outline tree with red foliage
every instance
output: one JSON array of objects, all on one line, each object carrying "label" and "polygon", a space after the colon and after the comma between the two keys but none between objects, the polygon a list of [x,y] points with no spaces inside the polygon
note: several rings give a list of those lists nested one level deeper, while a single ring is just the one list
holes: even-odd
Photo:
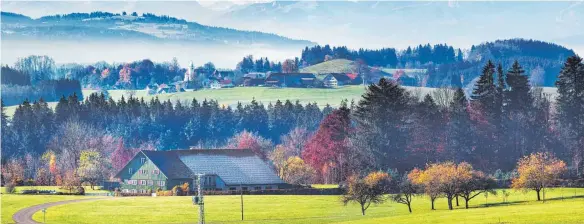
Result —
[{"label": "tree with red foliage", "polygon": [[264,138],[256,134],[244,130],[236,135],[231,139],[230,139],[227,148],[244,149],[249,149],[253,151],[257,155],[261,158],[265,160],[267,157],[266,153],[273,148],[273,144],[271,141]]},{"label": "tree with red foliage", "polygon": [[346,164],[348,159],[347,154],[349,149],[348,138],[352,131],[350,117],[350,110],[344,105],[339,109],[334,111],[325,118],[321,123],[319,128],[314,136],[308,142],[305,149],[302,154],[304,160],[317,171],[318,178],[325,183],[343,181],[348,174]]},{"label": "tree with red foliage", "polygon": [[135,155],[139,150],[133,149],[129,149],[124,147],[123,139],[119,139],[118,143],[118,147],[115,150],[111,155],[110,160],[111,158],[111,164],[115,171],[118,171],[122,169]]},{"label": "tree with red foliage", "polygon": [[294,60],[290,59],[286,59],[282,65],[282,72],[285,73],[291,73],[298,72],[298,67]]}]

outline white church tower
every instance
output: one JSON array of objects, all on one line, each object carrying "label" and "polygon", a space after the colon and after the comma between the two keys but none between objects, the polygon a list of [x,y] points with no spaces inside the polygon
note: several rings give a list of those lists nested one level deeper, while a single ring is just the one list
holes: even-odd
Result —
[{"label": "white church tower", "polygon": [[184,82],[190,82],[195,80],[195,67],[193,62],[191,61],[187,70],[184,76]]}]

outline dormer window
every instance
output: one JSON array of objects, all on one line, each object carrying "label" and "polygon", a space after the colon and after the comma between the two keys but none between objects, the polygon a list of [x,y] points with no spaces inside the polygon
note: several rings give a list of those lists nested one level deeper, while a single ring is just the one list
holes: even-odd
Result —
[{"label": "dormer window", "polygon": [[146,158],[141,158],[141,164],[145,164],[146,160]]},{"label": "dormer window", "polygon": [[131,168],[128,169],[128,174],[132,174],[133,173],[133,169]]}]

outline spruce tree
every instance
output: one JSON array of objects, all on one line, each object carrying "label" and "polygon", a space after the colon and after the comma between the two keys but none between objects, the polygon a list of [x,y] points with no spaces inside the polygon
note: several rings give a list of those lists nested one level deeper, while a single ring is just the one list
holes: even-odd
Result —
[{"label": "spruce tree", "polygon": [[556,100],[557,119],[559,130],[565,145],[571,150],[572,156],[573,166],[577,168],[577,172],[581,175],[584,175],[584,148],[580,146],[584,145],[584,65],[580,56],[572,56],[567,59],[558,77],[556,84],[558,91],[558,96]]},{"label": "spruce tree", "polygon": [[497,87],[494,82],[495,66],[490,59],[482,69],[482,73],[479,78],[479,79],[475,85],[471,97],[472,100],[478,102],[482,110],[487,113],[488,116],[493,116],[499,108],[496,108],[497,92]]}]

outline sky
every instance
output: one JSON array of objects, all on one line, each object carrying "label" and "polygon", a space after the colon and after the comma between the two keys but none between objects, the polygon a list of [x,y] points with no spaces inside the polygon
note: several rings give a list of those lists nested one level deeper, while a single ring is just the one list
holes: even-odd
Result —
[{"label": "sky", "polygon": [[[579,54],[584,54],[584,0],[559,2],[511,2],[491,1],[479,2],[457,1],[427,1],[405,2],[369,1],[311,1],[289,2],[257,1],[136,1],[45,1],[41,2],[25,1],[1,1],[2,10],[19,13],[36,18],[40,16],[78,12],[107,11],[117,13],[124,11],[141,13],[146,12],[168,15],[208,25],[273,33],[292,38],[308,40],[321,44],[344,45],[354,49],[390,47],[402,49],[415,45],[428,43],[435,44],[444,43],[466,49],[484,42],[500,39],[518,38],[535,39],[557,43],[575,50]],[[300,52],[292,53],[281,57],[298,56]]]}]

